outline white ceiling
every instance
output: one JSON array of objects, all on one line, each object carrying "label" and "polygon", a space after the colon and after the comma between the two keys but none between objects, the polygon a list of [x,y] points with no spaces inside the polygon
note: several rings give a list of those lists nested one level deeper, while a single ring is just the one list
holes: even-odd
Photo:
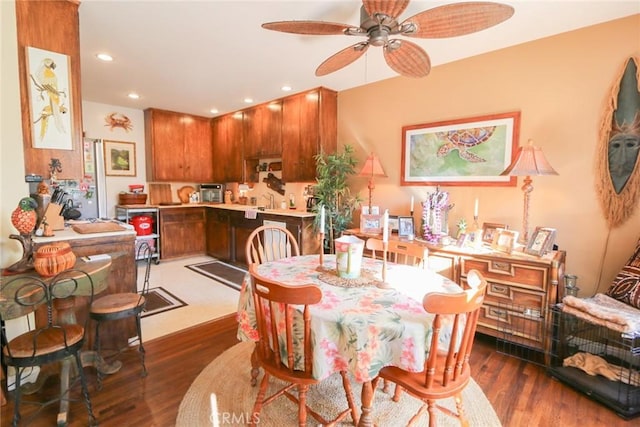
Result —
[{"label": "white ceiling", "polygon": [[[326,58],[362,39],[348,36],[302,36],[265,30],[260,27],[263,22],[287,20],[316,20],[359,25],[360,0],[344,0],[170,1],[126,1],[82,0],[79,10],[83,100],[139,109],[154,107],[206,116],[215,116],[208,111],[215,107],[220,114],[246,108],[243,99],[249,96],[259,103],[286,96],[280,89],[285,84],[292,86],[294,94],[320,85],[339,91],[398,76],[385,64],[380,48],[371,47],[363,57],[341,70],[323,77],[315,77],[315,69]],[[640,1],[607,0],[603,1],[573,0],[516,0],[503,2],[515,7],[514,17],[497,26],[471,35],[446,39],[411,39],[426,50],[434,66],[579,28],[639,13]],[[413,0],[399,20],[427,9],[456,1],[431,1]],[[101,62],[94,57],[98,52],[109,52],[115,59],[110,63]],[[126,97],[132,90],[142,96],[136,101]]]}]

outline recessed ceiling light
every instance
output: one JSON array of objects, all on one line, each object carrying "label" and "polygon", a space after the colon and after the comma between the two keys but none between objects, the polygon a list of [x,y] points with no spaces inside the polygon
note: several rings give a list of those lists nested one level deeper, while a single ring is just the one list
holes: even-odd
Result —
[{"label": "recessed ceiling light", "polygon": [[244,101],[245,103],[249,104],[254,102],[252,98],[245,98]]},{"label": "recessed ceiling light", "polygon": [[139,94],[132,92],[131,94],[130,92],[127,96],[132,99],[138,99],[140,98]]},{"label": "recessed ceiling light", "polygon": [[287,92],[292,90],[291,86],[285,85],[283,86],[282,86],[281,90]]},{"label": "recessed ceiling light", "polygon": [[106,62],[110,62],[113,61],[113,57],[110,55],[106,53],[100,53],[96,55],[97,58],[101,60]]},{"label": "recessed ceiling light", "polygon": [[213,107],[210,111],[210,113],[215,114],[217,114],[219,112],[218,109],[214,108]]}]

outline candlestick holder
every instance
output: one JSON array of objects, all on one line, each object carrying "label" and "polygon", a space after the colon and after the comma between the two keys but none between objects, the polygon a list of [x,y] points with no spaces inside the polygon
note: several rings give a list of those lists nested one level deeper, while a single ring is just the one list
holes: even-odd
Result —
[{"label": "candlestick holder", "polygon": [[388,242],[383,242],[383,260],[382,277],[382,281],[384,285],[387,285],[386,277],[387,273],[387,264],[388,246]]},{"label": "candlestick holder", "polygon": [[324,261],[323,254],[324,256],[324,238],[325,234],[322,232],[320,233],[319,234],[320,242],[320,246],[319,263],[322,268]]}]

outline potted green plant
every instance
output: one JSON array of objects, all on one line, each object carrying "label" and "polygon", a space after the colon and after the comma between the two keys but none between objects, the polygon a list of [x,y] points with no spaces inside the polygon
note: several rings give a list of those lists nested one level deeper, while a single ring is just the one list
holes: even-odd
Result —
[{"label": "potted green plant", "polygon": [[[353,211],[360,205],[360,198],[351,194],[347,181],[349,177],[356,174],[355,167],[358,161],[354,156],[353,146],[345,145],[342,152],[338,152],[326,155],[322,152],[315,156],[317,177],[317,183],[313,194],[319,200],[313,211],[319,212],[323,205],[325,209],[325,238],[324,247],[328,246],[328,253],[334,253],[334,240],[340,237],[344,231],[348,228],[352,221]],[[318,230],[320,223],[319,216],[316,216],[315,226]]]}]

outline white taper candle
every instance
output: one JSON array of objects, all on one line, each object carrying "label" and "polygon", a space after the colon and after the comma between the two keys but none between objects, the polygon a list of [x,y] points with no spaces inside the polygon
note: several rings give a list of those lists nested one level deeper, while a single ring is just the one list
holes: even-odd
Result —
[{"label": "white taper candle", "polygon": [[385,212],[383,218],[383,242],[388,242],[388,232],[389,234],[388,223],[389,217],[388,210],[385,210]]},{"label": "white taper candle", "polygon": [[321,206],[320,215],[320,225],[319,227],[320,233],[324,233],[325,225],[325,208],[324,206],[325,205]]}]

